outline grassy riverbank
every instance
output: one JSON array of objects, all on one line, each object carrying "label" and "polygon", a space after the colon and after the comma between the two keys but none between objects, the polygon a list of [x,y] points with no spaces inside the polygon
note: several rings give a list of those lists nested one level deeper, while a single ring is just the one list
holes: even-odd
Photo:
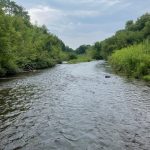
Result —
[{"label": "grassy riverbank", "polygon": [[149,81],[150,81],[150,43],[148,42],[144,42],[144,43],[136,45],[135,45],[116,51],[110,56],[109,61],[112,67],[116,72],[120,72],[128,76],[135,77],[133,78],[143,79]]},{"label": "grassy riverbank", "polygon": [[18,5],[13,1],[0,1],[0,77],[8,76],[9,75],[13,75],[17,73],[25,71],[29,71],[51,67],[58,63],[60,63],[65,60],[69,60],[71,55],[72,52],[73,54],[73,50],[66,46],[65,45],[58,37],[49,32],[49,31],[45,25],[39,26],[35,24],[33,25],[30,21],[30,17],[28,13],[23,7]]},{"label": "grassy riverbank", "polygon": [[[97,42],[93,45],[83,45],[76,49],[77,56],[82,54],[82,56],[75,60],[72,61],[78,63],[76,62],[86,61],[86,57],[90,58],[93,59],[102,59],[109,60],[110,63],[112,67],[115,71],[123,74],[129,76],[127,77],[132,77],[140,79],[143,79],[147,81],[150,81],[150,14],[146,13],[140,17],[135,21],[131,20],[127,21],[125,25],[125,29],[119,30],[112,36],[102,41],[98,42]],[[84,55],[84,59],[82,58]]]},{"label": "grassy riverbank", "polygon": [[92,58],[87,56],[88,55],[78,55],[75,59],[71,59],[71,60],[67,62],[70,64],[74,64],[82,62],[89,62],[93,60]]}]

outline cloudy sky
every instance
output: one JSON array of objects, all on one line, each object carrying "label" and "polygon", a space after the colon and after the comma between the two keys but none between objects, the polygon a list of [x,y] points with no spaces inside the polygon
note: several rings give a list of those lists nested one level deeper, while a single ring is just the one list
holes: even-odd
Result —
[{"label": "cloudy sky", "polygon": [[49,31],[55,34],[64,41],[66,45],[68,45],[73,48],[76,48],[82,44],[92,44],[96,42],[96,41],[100,41],[114,34],[118,30],[124,28],[125,22],[128,20],[135,20],[146,12],[150,12],[150,0],[13,0],[28,10],[31,17],[32,23],[38,22],[39,25],[45,24],[48,27]]}]

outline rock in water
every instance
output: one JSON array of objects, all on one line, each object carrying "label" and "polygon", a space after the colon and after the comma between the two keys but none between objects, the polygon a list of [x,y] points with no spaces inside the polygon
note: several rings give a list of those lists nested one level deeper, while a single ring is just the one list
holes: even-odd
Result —
[{"label": "rock in water", "polygon": [[110,76],[109,75],[105,75],[105,78],[110,78]]}]

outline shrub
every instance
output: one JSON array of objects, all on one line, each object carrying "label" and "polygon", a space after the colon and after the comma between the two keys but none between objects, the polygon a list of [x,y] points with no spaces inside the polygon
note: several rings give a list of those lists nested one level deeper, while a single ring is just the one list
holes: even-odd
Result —
[{"label": "shrub", "polygon": [[132,76],[136,78],[141,78],[150,74],[150,43],[148,42],[144,42],[144,43],[136,45],[131,46],[127,48],[124,48],[120,50],[116,51],[110,56],[109,61],[112,66],[116,71],[117,72],[122,72],[129,76]]}]

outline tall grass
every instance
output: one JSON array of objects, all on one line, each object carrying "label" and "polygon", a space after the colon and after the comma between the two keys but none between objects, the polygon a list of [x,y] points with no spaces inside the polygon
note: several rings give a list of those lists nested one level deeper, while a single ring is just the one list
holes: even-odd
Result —
[{"label": "tall grass", "polygon": [[123,48],[122,50],[115,51],[109,59],[109,61],[111,65],[115,70],[117,72],[121,72],[127,75],[127,76],[131,76],[137,78],[142,78],[150,81],[150,42],[148,41],[146,41],[140,44],[131,46],[127,48]]},{"label": "tall grass", "polygon": [[85,54],[81,55],[77,55],[77,58],[73,59],[72,58],[69,62],[68,60],[68,63],[73,64],[79,63],[82,62],[87,62],[92,61],[92,58],[88,56]]}]

